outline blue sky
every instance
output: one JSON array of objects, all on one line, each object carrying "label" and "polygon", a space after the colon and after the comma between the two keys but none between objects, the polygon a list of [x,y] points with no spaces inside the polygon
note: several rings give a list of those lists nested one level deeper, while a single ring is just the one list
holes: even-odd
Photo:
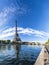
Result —
[{"label": "blue sky", "polygon": [[0,0],[0,39],[9,39],[13,40],[15,32],[15,22],[17,19],[18,27],[18,32],[20,37],[22,41],[36,41],[45,42],[49,37],[49,0]]}]

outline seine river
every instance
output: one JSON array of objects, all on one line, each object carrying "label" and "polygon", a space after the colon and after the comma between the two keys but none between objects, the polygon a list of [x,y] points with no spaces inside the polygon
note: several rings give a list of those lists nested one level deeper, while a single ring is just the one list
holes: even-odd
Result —
[{"label": "seine river", "polygon": [[41,50],[41,47],[40,46],[26,45],[0,45],[0,65],[34,65],[35,62]]}]

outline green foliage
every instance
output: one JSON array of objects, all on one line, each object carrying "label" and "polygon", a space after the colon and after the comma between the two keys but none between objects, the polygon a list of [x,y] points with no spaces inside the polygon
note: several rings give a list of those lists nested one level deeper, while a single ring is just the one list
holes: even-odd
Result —
[{"label": "green foliage", "polygon": [[0,43],[7,44],[8,44],[12,41],[8,40],[0,40]]},{"label": "green foliage", "polygon": [[6,40],[7,45],[9,42],[10,44],[10,40]]},{"label": "green foliage", "polygon": [[38,45],[41,45],[40,42],[37,42]]},{"label": "green foliage", "polygon": [[7,42],[4,40],[0,41],[5,44]]},{"label": "green foliage", "polygon": [[49,44],[49,38],[46,43],[47,44]]}]

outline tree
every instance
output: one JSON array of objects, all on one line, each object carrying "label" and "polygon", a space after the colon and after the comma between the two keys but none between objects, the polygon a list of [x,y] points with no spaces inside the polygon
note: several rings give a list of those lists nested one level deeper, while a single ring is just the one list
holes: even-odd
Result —
[{"label": "tree", "polygon": [[7,40],[6,42],[7,44],[10,43],[10,40]]},{"label": "tree", "polygon": [[46,43],[47,44],[49,44],[49,38]]},{"label": "tree", "polygon": [[0,41],[4,44],[7,42],[4,40]]},{"label": "tree", "polygon": [[40,42],[37,42],[38,45],[41,45]]}]

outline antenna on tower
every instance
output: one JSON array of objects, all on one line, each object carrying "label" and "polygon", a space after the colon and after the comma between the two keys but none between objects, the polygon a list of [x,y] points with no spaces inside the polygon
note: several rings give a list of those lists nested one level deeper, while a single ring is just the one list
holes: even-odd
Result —
[{"label": "antenna on tower", "polygon": [[17,21],[16,19],[15,24],[16,30],[15,31],[17,35]]}]

